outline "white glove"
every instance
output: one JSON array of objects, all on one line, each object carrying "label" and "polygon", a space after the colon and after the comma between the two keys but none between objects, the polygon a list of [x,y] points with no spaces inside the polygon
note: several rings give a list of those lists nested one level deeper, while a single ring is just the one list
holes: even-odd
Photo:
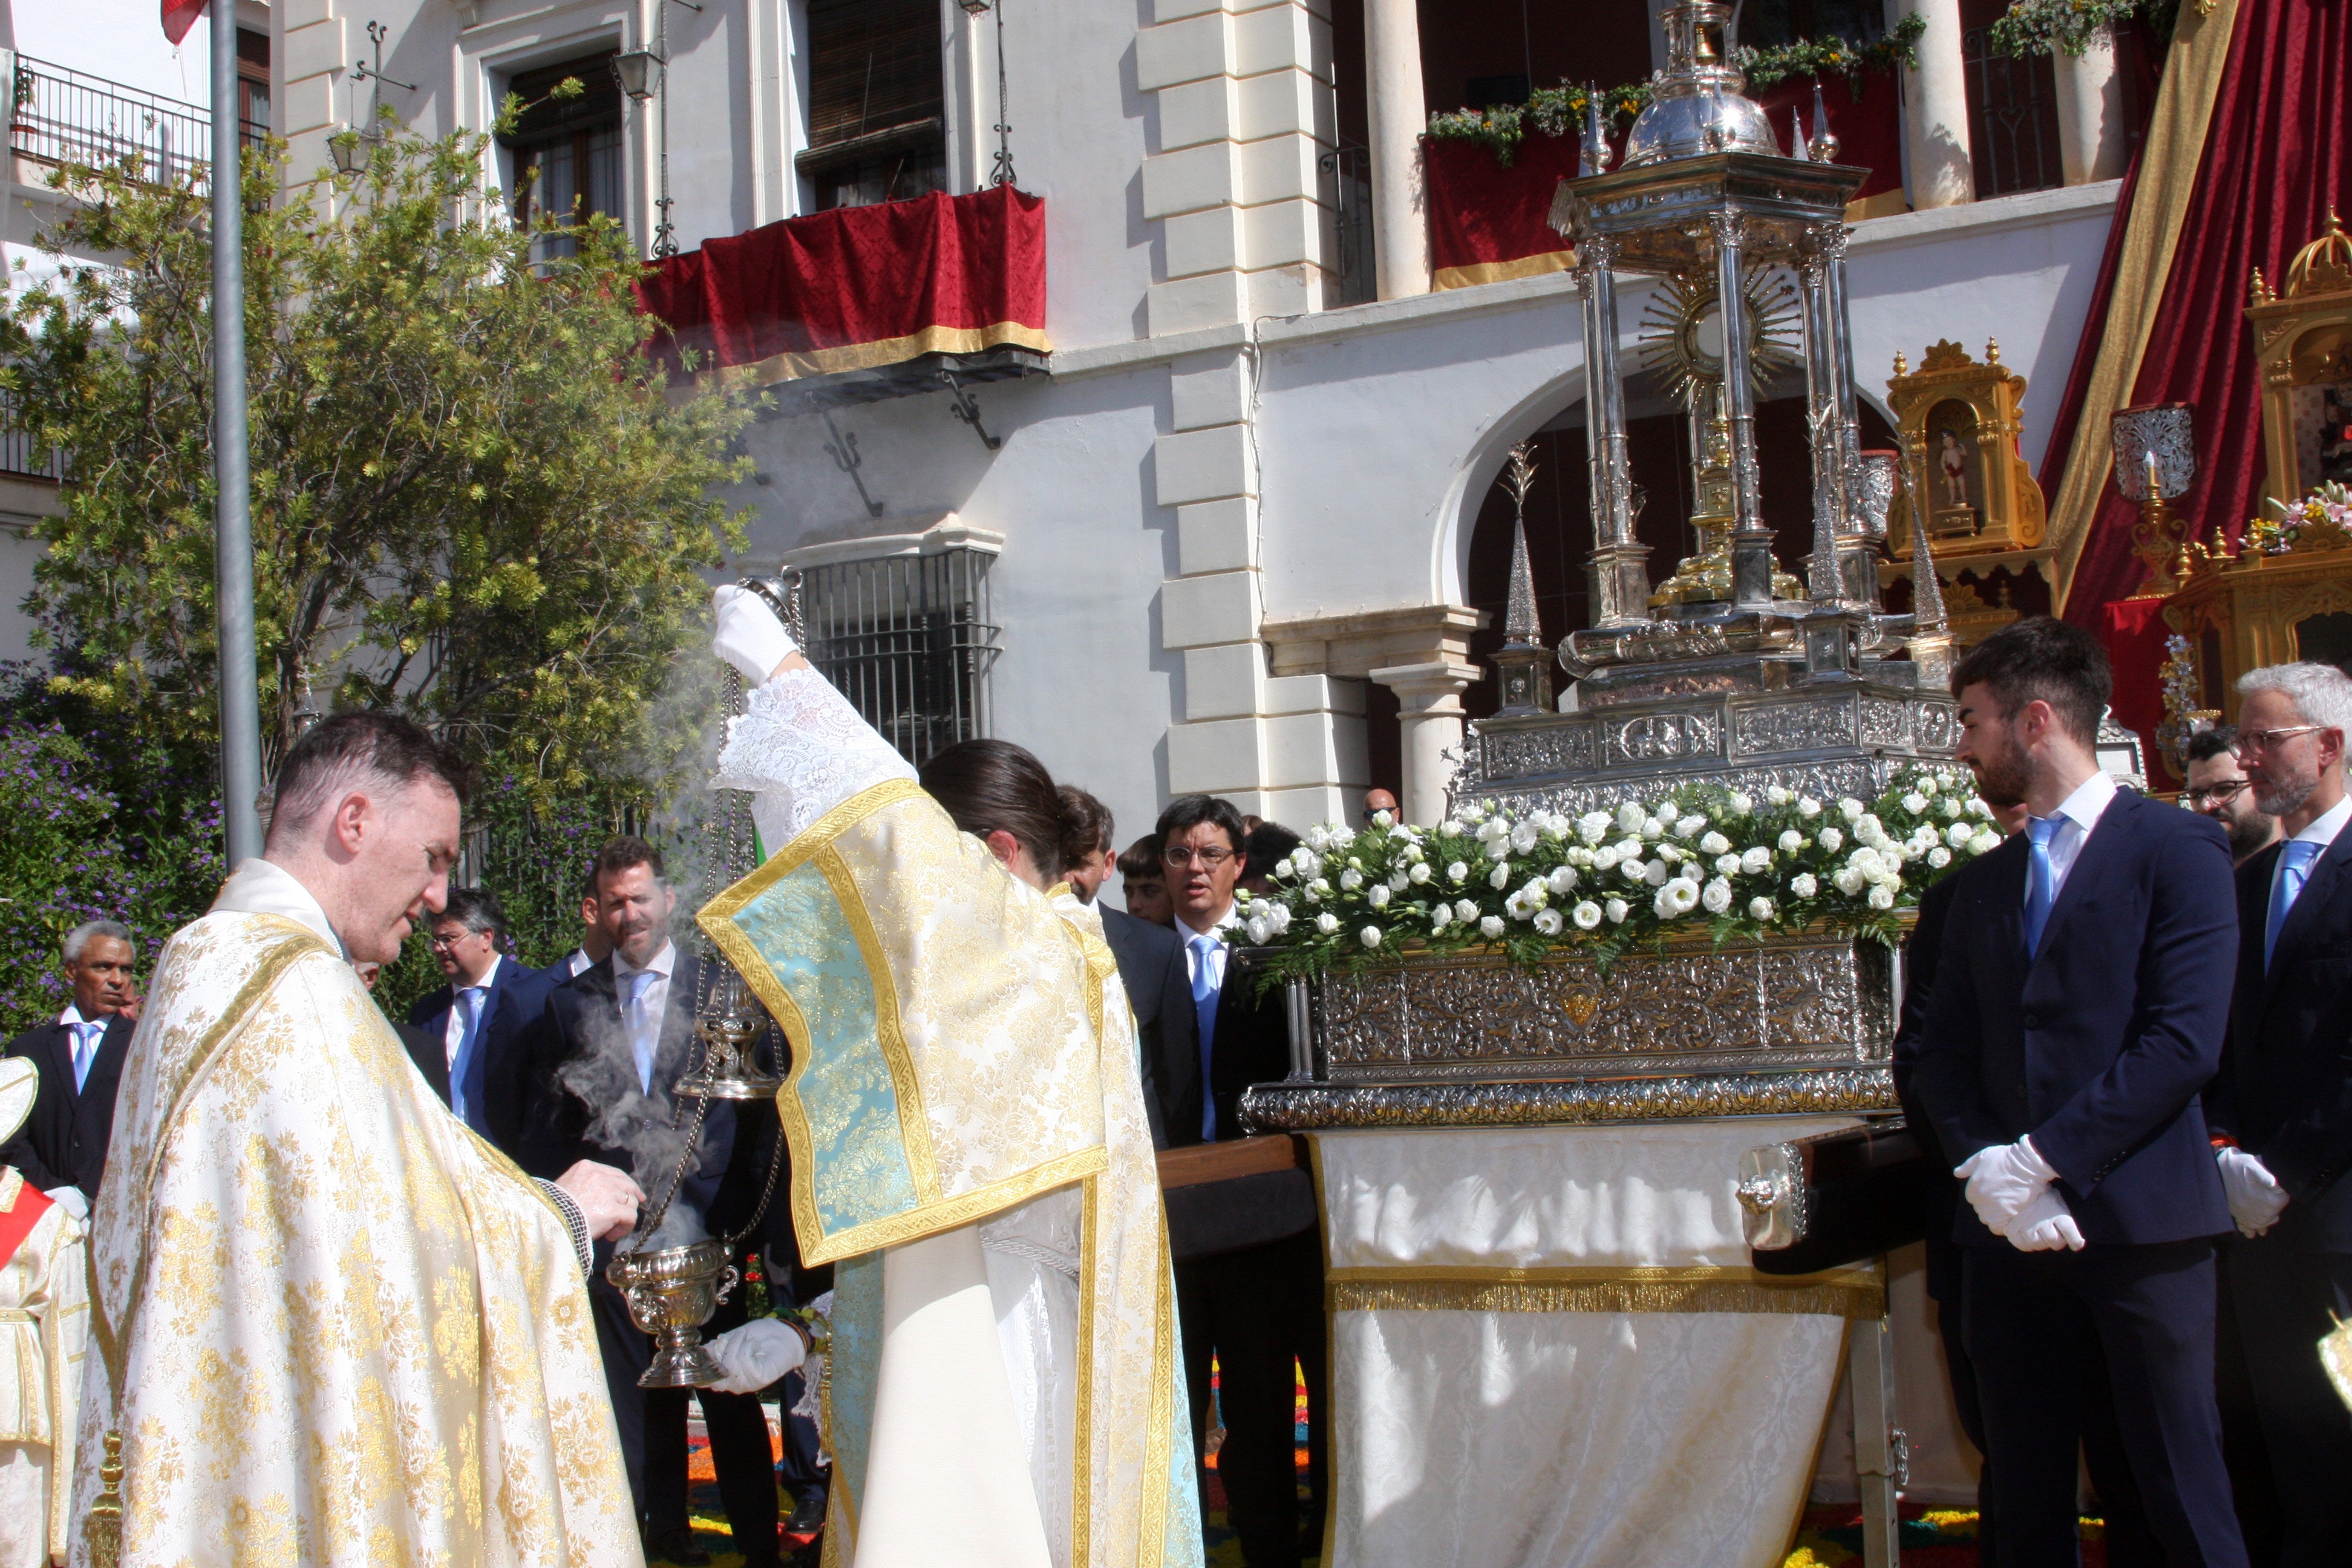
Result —
[{"label": "white glove", "polygon": [[2274,1225],[2290,1199],[2259,1158],[2234,1147],[2224,1146],[2216,1151],[2217,1163],[2232,1218],[2242,1234],[2251,1238],[2262,1235]]},{"label": "white glove", "polygon": [[47,1190],[46,1195],[78,1222],[87,1221],[89,1210],[87,1198],[78,1187],[68,1184]]},{"label": "white glove", "polygon": [[2055,1181],[2058,1173],[2042,1159],[2026,1137],[2011,1145],[1986,1147],[1955,1169],[1954,1174],[1966,1180],[1966,1195],[1982,1222],[1996,1234],[2006,1236],[2011,1220]]},{"label": "white glove", "polygon": [[762,685],[783,659],[798,650],[796,643],[761,596],[730,584],[714,590],[713,602],[717,629],[712,651],[737,668],[751,687]]},{"label": "white glove", "polygon": [[2011,1219],[2005,1237],[2020,1250],[2029,1252],[2061,1249],[2081,1250],[2086,1243],[2062,1196],[2046,1186]]},{"label": "white glove", "polygon": [[798,1331],[772,1317],[753,1320],[709,1342],[708,1348],[728,1376],[712,1386],[718,1392],[754,1394],[803,1364],[807,1344]]}]

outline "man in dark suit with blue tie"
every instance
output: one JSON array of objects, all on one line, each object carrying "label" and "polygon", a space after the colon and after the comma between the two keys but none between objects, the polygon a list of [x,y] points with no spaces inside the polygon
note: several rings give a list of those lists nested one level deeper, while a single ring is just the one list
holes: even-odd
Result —
[{"label": "man in dark suit with blue tie", "polygon": [[457,1118],[511,1156],[517,1149],[522,1123],[525,1068],[523,1035],[538,1020],[557,976],[525,966],[503,952],[508,925],[498,900],[485,889],[450,889],[446,908],[430,921],[431,950],[448,984],[420,999],[410,1010],[408,1022],[444,1046],[449,1105]]},{"label": "man in dark suit with blue tie", "polygon": [[1966,1187],[1954,1234],[1963,1246],[1963,1320],[1989,1437],[2002,1568],[2074,1568],[2083,1359],[2105,1358],[2130,1465],[2151,1526],[2173,1568],[2246,1568],[2222,1456],[2214,1390],[2215,1240],[2231,1218],[2198,1100],[2218,1066],[2238,944],[2227,837],[2212,821],[2118,789],[2098,767],[2093,745],[2113,685],[2105,655],[2089,633],[2039,616],[1996,632],[1954,669],[1964,761],[1990,805],[2026,804],[2026,829],[1958,877],[1912,1084]]},{"label": "man in dark suit with blue tie", "polygon": [[2352,879],[2344,754],[2352,726],[2352,679],[2329,665],[2298,663],[2258,668],[2241,679],[2239,751],[2259,809],[2280,819],[2281,839],[2237,871],[2240,951],[2228,1047],[2208,1099],[2218,1166],[2240,1236],[2228,1239],[2228,1284],[2238,1313],[2239,1342],[2279,1502],[2282,1568],[2311,1568],[2345,1562],[2352,1534],[2352,1417],[2335,1395],[2315,1347],[2338,1316],[2352,1316],[2352,1183],[2339,1179],[2352,1162]]},{"label": "man in dark suit with blue tie", "polygon": [[22,1129],[0,1152],[0,1162],[16,1166],[26,1178],[80,1220],[95,1200],[108,1157],[117,1087],[135,1024],[134,951],[130,930],[118,922],[100,919],[76,927],[62,940],[61,953],[72,999],[56,1021],[37,1026],[9,1042],[5,1055],[34,1061],[38,1073],[36,1102]]}]

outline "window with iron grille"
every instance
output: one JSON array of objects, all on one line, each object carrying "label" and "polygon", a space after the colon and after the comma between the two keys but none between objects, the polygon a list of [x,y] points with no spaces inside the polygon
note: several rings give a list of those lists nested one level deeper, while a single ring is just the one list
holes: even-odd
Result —
[{"label": "window with iron grille", "polygon": [[947,187],[941,11],[936,0],[809,0],[809,146],[796,156],[796,166],[814,184],[816,211],[919,197]]},{"label": "window with iron grille", "polygon": [[1969,28],[1963,32],[1963,58],[1976,198],[1980,199],[2054,187],[2063,184],[2053,62],[2050,55],[2005,56],[1992,49],[1989,26]]},{"label": "window with iron grille", "polygon": [[875,728],[917,767],[946,746],[987,733],[989,671],[999,650],[989,593],[990,552],[955,547],[934,553],[832,563],[803,569],[802,589],[808,657]]},{"label": "window with iron grille", "polygon": [[[621,92],[612,70],[613,53],[609,51],[515,75],[508,89],[530,105],[506,142],[513,156],[516,222],[530,227],[549,216],[567,224],[597,213],[620,220],[623,215],[624,137]],[[576,252],[576,241],[568,236],[548,233],[533,238],[532,259],[541,262]],[[579,96],[559,100],[549,99],[550,91],[567,78],[577,79],[584,89]]]}]

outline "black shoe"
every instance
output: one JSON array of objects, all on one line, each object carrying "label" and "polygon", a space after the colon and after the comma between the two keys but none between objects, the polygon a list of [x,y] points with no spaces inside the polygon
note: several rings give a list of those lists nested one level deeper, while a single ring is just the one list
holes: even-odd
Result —
[{"label": "black shoe", "polygon": [[681,1568],[707,1568],[712,1562],[711,1555],[695,1544],[690,1531],[656,1536],[649,1535],[645,1540],[645,1552],[649,1561],[658,1560]]},{"label": "black shoe", "polygon": [[824,1488],[814,1488],[797,1497],[789,1519],[784,1526],[785,1533],[795,1535],[812,1534],[821,1529],[824,1522],[827,1504],[827,1493]]}]

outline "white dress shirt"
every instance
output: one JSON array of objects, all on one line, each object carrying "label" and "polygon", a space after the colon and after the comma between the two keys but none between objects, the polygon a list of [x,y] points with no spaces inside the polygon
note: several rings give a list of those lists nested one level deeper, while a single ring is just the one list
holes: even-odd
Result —
[{"label": "white dress shirt", "polygon": [[454,1071],[462,1041],[475,1012],[487,1005],[487,992],[494,984],[503,956],[494,952],[489,965],[479,978],[468,985],[453,984],[453,1003],[445,1029],[445,1047],[448,1064]]},{"label": "white dress shirt", "polygon": [[2292,836],[2291,841],[2315,843],[2325,847],[2331,845],[2348,822],[2352,822],[2352,795],[2347,795],[2301,831]]},{"label": "white dress shirt", "polygon": [[[2048,853],[2051,868],[2051,898],[2053,905],[2085,841],[2118,791],[2112,776],[2098,770],[2067,797],[2055,813],[2060,824],[2049,845]],[[2032,878],[2028,877],[2026,898],[2030,900]]]},{"label": "white dress shirt", "polygon": [[[1218,994],[1220,1007],[1229,947],[1216,933],[1242,923],[1236,901],[1205,932],[1196,931],[1179,916],[1178,928],[1183,941],[1191,985],[1198,992],[1205,965],[1209,987]],[[1199,1033],[1199,1061],[1202,1100],[1202,1136],[1205,1142],[1216,1138],[1215,1100],[1213,1076],[1214,1025]]]},{"label": "white dress shirt", "polygon": [[110,1018],[85,1019],[76,1005],[68,1004],[59,1016],[58,1022],[70,1031],[72,1037],[71,1062],[78,1094],[82,1090]]},{"label": "white dress shirt", "polygon": [[575,949],[563,962],[569,977],[576,977],[589,968],[593,967],[595,961],[591,960],[583,947]]},{"label": "white dress shirt", "polygon": [[[667,1004],[667,992],[677,956],[675,943],[667,942],[642,969],[628,963],[616,950],[612,958],[617,996],[622,1005],[623,1019],[644,1092],[649,1093]],[[635,976],[639,973],[650,974],[635,1007],[630,1005]]]}]

